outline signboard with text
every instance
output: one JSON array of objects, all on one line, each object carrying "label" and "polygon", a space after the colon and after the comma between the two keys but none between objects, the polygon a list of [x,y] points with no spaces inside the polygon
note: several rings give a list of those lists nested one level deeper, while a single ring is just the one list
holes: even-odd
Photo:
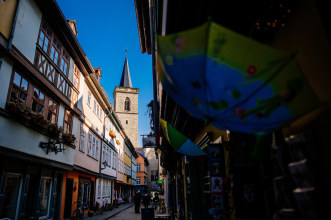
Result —
[{"label": "signboard with text", "polygon": [[143,144],[143,148],[154,148],[156,147],[156,143],[155,138],[154,136],[148,135],[149,136],[144,136],[142,139]]}]

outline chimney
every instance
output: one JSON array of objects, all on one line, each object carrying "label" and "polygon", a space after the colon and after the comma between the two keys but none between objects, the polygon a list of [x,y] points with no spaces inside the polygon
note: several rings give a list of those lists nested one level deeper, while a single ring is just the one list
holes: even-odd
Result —
[{"label": "chimney", "polygon": [[78,34],[76,25],[76,21],[74,20],[67,20],[68,23],[71,29],[75,36],[79,35]]}]

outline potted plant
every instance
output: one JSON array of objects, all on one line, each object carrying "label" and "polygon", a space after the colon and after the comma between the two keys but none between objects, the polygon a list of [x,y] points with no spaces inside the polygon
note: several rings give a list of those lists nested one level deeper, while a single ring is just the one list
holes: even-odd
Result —
[{"label": "potted plant", "polygon": [[63,133],[62,136],[63,141],[65,144],[72,145],[74,144],[76,138],[73,134],[69,133]]},{"label": "potted plant", "polygon": [[116,140],[116,144],[119,145],[120,145],[120,141],[118,140]]},{"label": "potted plant", "polygon": [[37,125],[42,127],[43,128],[47,128],[49,123],[42,114],[33,112],[31,113],[30,113],[32,121]]},{"label": "potted plant", "polygon": [[110,129],[109,134],[112,138],[116,138],[116,134],[112,131]]},{"label": "potted plant", "polygon": [[49,132],[49,136],[54,139],[58,139],[62,130],[62,127],[60,127],[53,123],[50,123],[48,126]]},{"label": "potted plant", "polygon": [[26,119],[30,119],[31,117],[32,110],[23,103],[19,102],[19,103],[10,101],[12,102],[7,103],[7,110],[13,114],[19,115],[19,116],[24,118]]}]

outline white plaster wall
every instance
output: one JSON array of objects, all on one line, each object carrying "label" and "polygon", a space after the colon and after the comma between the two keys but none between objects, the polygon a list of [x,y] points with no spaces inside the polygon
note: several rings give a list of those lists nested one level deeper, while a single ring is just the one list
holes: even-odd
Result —
[{"label": "white plaster wall", "polygon": [[70,147],[65,147],[65,152],[60,152],[56,154],[53,152],[46,154],[46,150],[39,147],[40,141],[47,142],[49,138],[40,133],[26,127],[15,121],[8,119],[4,118],[0,116],[0,146],[2,146],[31,155],[59,162],[70,165],[73,165],[74,159],[74,150]]},{"label": "white plaster wall", "polygon": [[[83,152],[79,150],[80,138],[80,126],[81,122],[77,119],[77,138],[75,143],[76,145],[75,153],[74,164],[92,171],[95,172],[99,172],[99,160],[97,160],[88,155],[88,141],[89,127],[85,125],[84,124],[85,138],[85,145],[84,152]],[[99,143],[99,150],[98,155],[100,156],[101,141],[98,137]]]},{"label": "white plaster wall", "polygon": [[0,71],[0,84],[1,82],[0,89],[0,106],[1,108],[5,108],[6,100],[7,100],[8,92],[11,76],[13,66],[13,62],[7,58],[6,57],[3,61]]},{"label": "white plaster wall", "polygon": [[38,7],[33,0],[22,0],[22,2],[18,16],[14,34],[13,45],[33,64],[34,60],[36,48],[36,44],[40,27],[41,20],[42,14]]},{"label": "white plaster wall", "polygon": [[[116,170],[112,169],[112,167],[113,166],[109,167],[107,166],[106,168],[101,170],[101,173],[111,176],[116,177]],[[107,144],[103,143],[102,142],[102,147],[101,151],[102,153],[103,145],[109,146]],[[114,150],[113,152],[112,148],[110,151],[111,155],[113,155]],[[111,165],[112,165],[113,162],[114,161],[110,161]],[[103,167],[105,166],[101,165],[102,168],[105,168]],[[101,156],[102,158],[102,154],[101,152]],[[113,158],[112,156],[110,157]]]}]

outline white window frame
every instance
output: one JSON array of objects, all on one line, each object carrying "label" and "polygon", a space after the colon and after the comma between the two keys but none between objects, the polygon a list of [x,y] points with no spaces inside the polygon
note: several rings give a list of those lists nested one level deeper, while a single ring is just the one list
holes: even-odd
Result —
[{"label": "white window frame", "polygon": [[84,129],[84,125],[85,124],[81,123],[81,130],[80,145],[79,149],[81,152],[85,152],[85,139],[86,133]]},{"label": "white window frame", "polygon": [[90,91],[88,91],[87,103],[90,108],[91,106],[91,101],[92,95]]},{"label": "white window frame", "polygon": [[100,146],[100,142],[98,138],[91,132],[91,129],[89,132],[88,152],[88,155],[92,157],[97,160],[98,160],[98,154]]}]

